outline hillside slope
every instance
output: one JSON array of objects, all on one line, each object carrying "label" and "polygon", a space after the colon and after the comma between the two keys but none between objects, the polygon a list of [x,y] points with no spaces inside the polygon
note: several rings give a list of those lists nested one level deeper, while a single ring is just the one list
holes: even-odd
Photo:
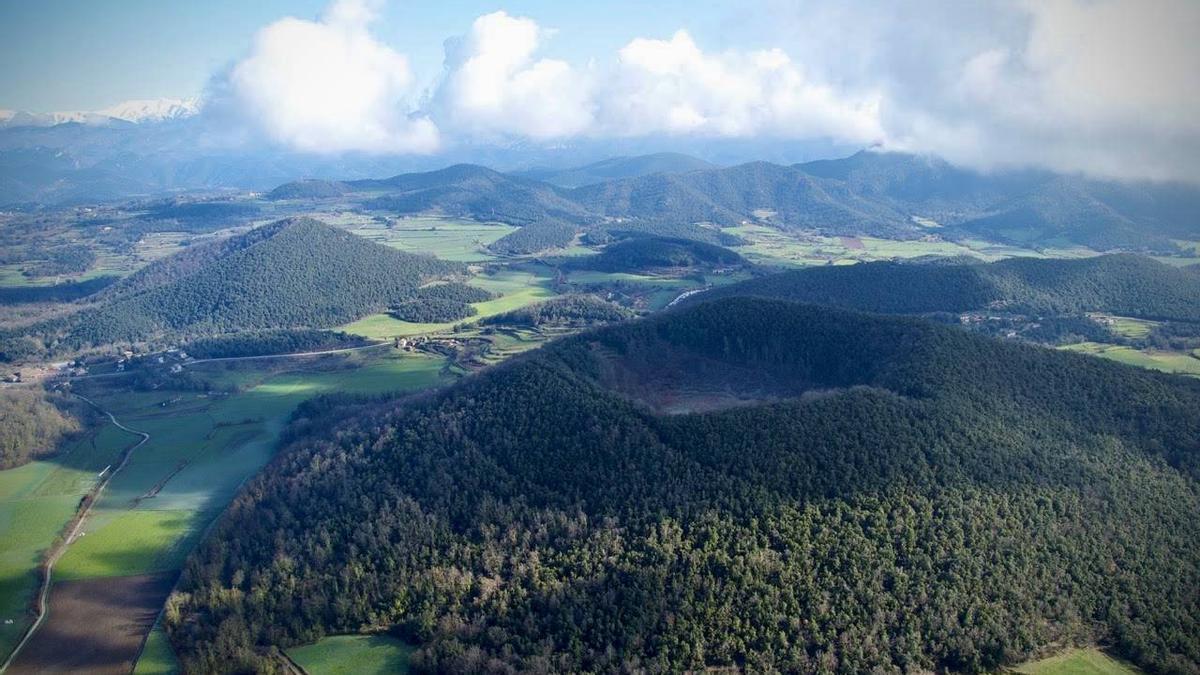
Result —
[{"label": "hillside slope", "polygon": [[842,234],[869,234],[910,237],[916,228],[904,215],[883,204],[860,198],[842,186],[810,175],[797,169],[763,162],[755,162],[732,167],[676,174],[659,174],[583,187],[569,192],[570,196],[592,211],[611,217],[681,220],[685,222],[711,222],[724,226],[736,226],[761,214],[785,229],[813,229]]},{"label": "hillside slope", "polygon": [[843,159],[815,161],[795,166],[799,170],[837,184],[861,198],[878,201],[908,215],[929,218],[947,227],[939,233],[952,237],[977,237],[1035,247],[1082,245],[1101,250],[1122,249],[1174,251],[1173,239],[1200,239],[1200,191],[1194,186],[1176,183],[1106,181],[1032,170],[982,172],[956,167],[938,158],[897,153],[864,151]]},{"label": "hillside slope", "polygon": [[1200,277],[1145,257],[1121,254],[1073,260],[1016,258],[990,263],[950,263],[924,264],[885,262],[808,268],[755,279],[713,290],[694,297],[693,302],[738,295],[778,298],[878,312],[899,313],[957,312],[988,309],[1038,313],[1106,312],[1130,317],[1200,321]]},{"label": "hillside slope", "polygon": [[591,220],[592,216],[585,208],[562,195],[553,186],[528,179],[506,175],[477,165],[461,164],[437,171],[399,175],[388,179],[355,181],[346,183],[351,189],[383,193],[364,202],[365,208],[406,213],[432,212],[487,221],[497,221],[520,225],[551,218],[581,222]]},{"label": "hillside slope", "polygon": [[678,153],[665,152],[629,157],[614,157],[582,166],[565,169],[536,169],[517,173],[516,175],[541,181],[565,188],[574,188],[622,178],[631,178],[660,173],[679,173],[717,168],[713,164],[698,158]]},{"label": "hillside slope", "polygon": [[119,342],[132,342],[158,335],[200,335],[233,331],[299,327],[323,328],[348,322],[407,298],[427,279],[463,271],[460,265],[398,251],[311,219],[284,219],[212,245],[187,250],[157,262],[105,290],[93,306],[70,317],[22,331],[58,348],[77,349]]},{"label": "hillside slope", "polygon": [[600,254],[569,259],[563,266],[568,269],[585,269],[609,272],[641,272],[661,268],[737,266],[745,262],[739,254],[721,246],[688,239],[649,236],[645,237],[634,237],[607,245]]},{"label": "hillside slope", "polygon": [[[1187,589],[1200,587],[1199,462],[1200,384],[1065,353],[1000,342],[924,322],[745,298],[711,303],[563,340],[431,397],[370,408],[330,432],[297,441],[243,493],[190,561],[166,614],[166,628],[188,668],[199,672],[260,667],[269,645],[285,646],[364,626],[388,626],[420,646],[411,665],[420,672],[672,672],[717,667],[759,672],[992,671],[1054,643],[1100,639],[1143,666],[1193,673],[1200,667],[1200,607]],[[321,428],[339,414],[311,410],[299,430]],[[693,397],[697,413],[676,414],[679,391]]]}]

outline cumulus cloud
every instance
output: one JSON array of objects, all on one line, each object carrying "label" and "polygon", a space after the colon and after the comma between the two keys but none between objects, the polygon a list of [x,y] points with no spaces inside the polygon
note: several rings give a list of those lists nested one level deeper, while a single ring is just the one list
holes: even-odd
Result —
[{"label": "cumulus cloud", "polygon": [[832,138],[843,142],[870,143],[882,140],[878,94],[841,92],[814,80],[782,50],[730,51],[717,54],[705,53],[686,31],[678,31],[669,40],[636,38],[619,51],[616,71],[609,79],[598,104],[601,109],[601,131],[620,135],[685,134],[722,137]]},{"label": "cumulus cloud", "polygon": [[499,11],[476,18],[463,35],[446,40],[444,71],[428,91],[416,93],[406,57],[370,34],[375,5],[367,0],[337,0],[317,22],[286,18],[261,30],[249,55],[234,67],[224,86],[273,138],[300,149],[322,151],[432,152],[440,138],[475,141],[683,137],[702,139],[820,140],[939,154],[957,163],[980,167],[1034,166],[1122,178],[1170,178],[1200,181],[1200,3],[1193,0],[912,0],[903,4],[871,0],[762,0],[749,31],[766,48],[710,50],[681,30],[669,36],[634,36],[615,53],[592,55],[583,65],[541,55],[551,40],[568,40],[530,19]]},{"label": "cumulus cloud", "polygon": [[764,135],[788,138],[826,137],[848,142],[869,143],[880,140],[878,98],[870,94],[858,96],[841,94],[813,80],[780,49],[706,54],[684,30],[667,39],[635,38],[617,53],[615,63],[581,69],[559,60],[536,57],[548,33],[531,18],[511,16],[502,11],[478,17],[467,34],[447,42],[446,72],[434,98],[439,123],[466,132],[546,139],[576,136],[646,136],[660,134],[718,137],[748,137]]},{"label": "cumulus cloud", "polygon": [[438,111],[449,124],[469,133],[526,136],[537,140],[577,135],[589,129],[593,123],[591,98],[593,94],[589,78],[564,61],[534,57],[548,33],[531,19],[511,16],[501,10],[477,18],[466,35],[447,42],[446,72],[435,99]]},{"label": "cumulus cloud", "polygon": [[237,105],[275,140],[302,151],[319,152],[361,151],[379,153],[430,152],[438,148],[438,128],[425,116],[412,113],[413,77],[406,57],[375,39],[369,31],[378,4],[367,0],[338,0],[331,4],[318,22],[286,17],[259,30],[250,53],[233,67],[227,85]]},{"label": "cumulus cloud", "polygon": [[776,4],[779,35],[804,33],[814,38],[797,43],[800,60],[841,83],[870,83],[882,92],[881,121],[889,147],[940,154],[955,162],[980,167],[1033,166],[1119,178],[1182,179],[1200,183],[1200,40],[1200,4],[1191,0],[976,0],[960,3],[925,0],[881,5],[870,0],[848,0],[831,10],[828,3],[782,0]]}]

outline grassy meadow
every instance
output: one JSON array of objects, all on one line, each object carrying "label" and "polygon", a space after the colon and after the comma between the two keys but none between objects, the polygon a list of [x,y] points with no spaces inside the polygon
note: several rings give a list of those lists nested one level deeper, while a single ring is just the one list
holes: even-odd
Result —
[{"label": "grassy meadow", "polygon": [[1142,671],[1129,664],[1109,656],[1095,648],[1070,650],[1066,653],[1027,663],[1012,669],[1011,672],[1023,675],[1140,675]]},{"label": "grassy meadow", "polygon": [[1084,342],[1061,347],[1067,350],[1103,357],[1127,364],[1174,374],[1200,376],[1200,357],[1192,353],[1149,349],[1140,350],[1126,346],[1092,342]]},{"label": "grassy meadow", "polygon": [[[466,283],[493,292],[497,297],[491,300],[473,304],[477,314],[463,321],[471,321],[507,312],[537,302],[555,297],[556,293],[552,288],[553,277],[550,268],[538,265],[530,265],[517,268],[511,267],[499,270],[493,274],[484,274],[472,278]],[[438,323],[415,323],[396,319],[385,313],[378,313],[342,326],[338,330],[374,339],[382,339],[448,331],[461,321]]]},{"label": "grassy meadow", "polygon": [[314,644],[287,649],[288,656],[298,664],[310,675],[377,675],[400,674],[408,672],[408,661],[412,648],[398,639],[383,635],[343,635],[326,637]]},{"label": "grassy meadow", "polygon": [[173,675],[181,671],[180,665],[160,624],[156,623],[148,636],[134,670],[134,675]]},{"label": "grassy meadow", "polygon": [[28,624],[28,615],[37,585],[37,569],[47,548],[58,537],[64,526],[74,515],[81,499],[99,480],[99,473],[117,460],[123,450],[137,441],[137,437],[106,424],[67,446],[59,455],[0,472],[0,541],[5,542],[0,552],[0,653],[7,654],[16,644]]}]

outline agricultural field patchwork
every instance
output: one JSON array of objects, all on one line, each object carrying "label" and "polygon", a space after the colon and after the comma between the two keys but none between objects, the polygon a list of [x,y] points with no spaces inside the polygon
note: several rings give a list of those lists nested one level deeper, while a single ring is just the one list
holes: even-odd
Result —
[{"label": "agricultural field patchwork", "polygon": [[[538,265],[529,265],[518,268],[507,267],[492,274],[483,274],[472,278],[466,283],[489,291],[499,296],[491,300],[472,304],[478,313],[465,321],[472,321],[506,312],[554,297],[558,294],[552,289],[553,276],[550,268]],[[416,323],[399,320],[385,313],[378,313],[337,328],[342,331],[374,339],[382,339],[448,331],[461,321],[438,323]]]},{"label": "agricultural field patchwork", "polygon": [[[389,350],[383,354],[359,354],[295,363],[286,372],[240,367],[235,371],[246,390],[227,395],[190,392],[97,392],[92,398],[131,428],[151,433],[151,439],[136,451],[124,470],[114,477],[55,568],[54,582],[149,574],[177,570],[199,536],[235,495],[238,488],[270,459],[276,438],[296,404],[320,393],[343,392],[375,393],[426,388],[447,380],[443,360],[421,354],[398,354]],[[0,613],[7,622],[0,625],[0,648],[10,651],[26,628],[42,555],[74,515],[82,496],[96,484],[100,475],[137,437],[104,423],[59,455],[0,473],[0,537],[7,543],[0,555]],[[225,371],[224,364],[197,364],[195,370]]]},{"label": "agricultural field patchwork", "polygon": [[722,228],[722,232],[740,237],[747,243],[732,248],[751,261],[762,264],[792,267],[831,264],[847,264],[858,262],[936,256],[948,257],[965,256],[988,262],[1016,256],[1069,258],[1090,256],[1097,253],[1086,248],[1069,246],[1047,249],[1033,249],[980,240],[966,239],[958,241],[944,240],[932,234],[922,239],[904,240],[892,240],[866,236],[856,237],[847,236],[835,237],[803,232],[785,232],[773,227],[756,224],[748,224],[735,227]]},{"label": "agricultural field patchwork", "polygon": [[407,252],[433,255],[441,259],[460,262],[483,262],[496,259],[485,247],[517,229],[513,226],[499,223],[487,223],[432,217],[410,217],[391,219],[382,224],[373,218],[356,214],[347,214],[341,218],[325,219],[331,224],[338,225],[357,235]]},{"label": "agricultural field patchwork", "polygon": [[63,527],[74,515],[81,499],[99,480],[99,473],[116,461],[122,451],[138,439],[110,425],[104,425],[72,443],[59,455],[0,472],[0,540],[6,542],[0,554],[0,650],[7,654],[20,638],[28,623],[27,611],[33,598],[37,583],[37,568],[47,547],[58,537]]}]

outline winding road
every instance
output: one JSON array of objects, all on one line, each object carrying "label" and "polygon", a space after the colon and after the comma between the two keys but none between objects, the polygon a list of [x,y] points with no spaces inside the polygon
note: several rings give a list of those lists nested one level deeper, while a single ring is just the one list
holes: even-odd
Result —
[{"label": "winding road", "polygon": [[91,498],[75,518],[75,524],[68,533],[49,555],[42,569],[42,579],[37,598],[37,617],[24,636],[8,657],[0,668],[0,672],[6,671],[48,616],[48,599],[54,566],[77,536],[93,507],[111,480],[125,467],[135,451],[150,440],[150,434],[125,426],[109,411],[105,410],[93,401],[79,394],[74,395],[107,416],[112,424],[122,430],[140,437],[139,441],[124,452],[121,461],[104,478],[91,493]]}]

